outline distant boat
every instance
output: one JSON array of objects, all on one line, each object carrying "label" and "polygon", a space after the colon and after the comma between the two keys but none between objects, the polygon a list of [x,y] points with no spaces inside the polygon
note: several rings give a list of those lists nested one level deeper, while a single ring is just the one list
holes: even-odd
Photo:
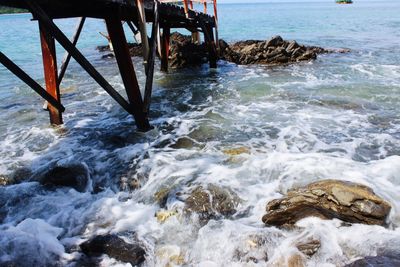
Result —
[{"label": "distant boat", "polygon": [[351,4],[354,2],[351,0],[336,0],[336,3],[339,4]]}]

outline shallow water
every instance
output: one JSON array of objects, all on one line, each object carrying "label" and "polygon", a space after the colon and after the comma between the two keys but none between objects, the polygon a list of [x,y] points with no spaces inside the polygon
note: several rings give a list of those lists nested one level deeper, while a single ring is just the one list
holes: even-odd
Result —
[{"label": "shallow water", "polygon": [[[166,73],[156,72],[151,122],[155,129],[145,134],[136,132],[133,120],[73,62],[61,86],[65,125],[59,128],[48,127],[48,113],[41,110],[42,101],[0,65],[0,175],[29,179],[56,164],[83,163],[90,174],[91,183],[83,193],[67,188],[48,190],[36,182],[25,182],[0,188],[0,262],[15,261],[22,266],[74,265],[80,256],[76,246],[93,235],[134,231],[147,250],[146,266],[184,265],[191,266],[261,266],[274,266],[296,251],[295,242],[311,237],[321,240],[321,249],[307,261],[307,266],[342,266],[360,257],[399,251],[400,243],[400,62],[400,4],[396,1],[357,2],[349,6],[315,2],[309,3],[229,4],[220,6],[220,37],[230,41],[245,39],[264,39],[276,34],[308,44],[328,47],[353,49],[351,53],[321,55],[317,61],[282,67],[240,66],[220,61],[217,70],[209,70],[208,66]],[[261,221],[267,202],[282,195],[291,188],[328,178],[358,182],[369,186],[392,205],[387,227],[358,225],[342,227],[339,220],[323,221],[311,218],[300,222],[301,228],[291,231],[265,227]],[[161,209],[154,196],[158,191],[170,188],[184,196],[194,187],[210,183],[231,188],[243,200],[233,218],[212,220],[203,226],[196,217],[173,216],[161,224],[154,215]],[[25,70],[43,84],[37,25],[25,15],[0,16],[0,50],[16,61]],[[102,22],[89,20],[78,46],[102,74],[122,92],[122,84],[114,59],[101,59],[94,47],[105,42],[97,33],[105,29]],[[182,210],[182,198],[171,194],[165,208],[169,210]],[[64,20],[56,22],[70,35],[73,30],[76,20]],[[228,156],[223,150],[243,147],[250,152],[235,156]],[[140,82],[144,83],[142,63],[139,58],[133,58]],[[124,264],[103,256],[102,265],[108,266]],[[189,138],[192,142],[186,142],[174,143],[183,138]],[[129,183],[134,183],[138,189],[130,190]],[[258,240],[260,245],[254,246],[253,240]]]}]

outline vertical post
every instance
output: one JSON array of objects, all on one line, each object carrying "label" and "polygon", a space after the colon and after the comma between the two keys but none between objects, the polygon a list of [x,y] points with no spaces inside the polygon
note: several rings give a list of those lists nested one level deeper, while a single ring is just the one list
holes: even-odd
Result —
[{"label": "vertical post", "polygon": [[217,4],[217,0],[213,0],[214,8],[215,27],[215,31],[216,45],[217,50],[219,50],[219,44],[218,27],[218,19]]},{"label": "vertical post", "polygon": [[207,14],[207,3],[205,0],[203,4],[204,8],[204,13]]},{"label": "vertical post", "polygon": [[146,24],[146,20],[144,4],[144,0],[136,0],[138,11],[138,21],[141,35],[141,39],[143,50],[143,54],[144,66],[147,73],[147,60],[149,56],[150,50],[147,33]]},{"label": "vertical post", "polygon": [[145,131],[151,128],[150,127],[148,120],[143,111],[143,102],[139,86],[132,61],[124,32],[121,21],[117,14],[116,16],[114,12],[112,16],[111,14],[106,20],[107,29],[112,43],[114,48],[114,52],[115,56],[125,88],[137,127],[141,130]]},{"label": "vertical post", "polygon": [[157,38],[159,31],[159,2],[156,0],[154,3],[154,18],[152,27],[151,42],[150,40],[151,47],[150,45],[151,49],[149,56],[148,63],[148,69],[147,74],[144,94],[143,101],[143,111],[146,115],[147,114],[149,113],[151,98],[153,86],[154,70],[154,66],[156,54],[157,42]]},{"label": "vertical post", "polygon": [[[191,37],[192,35],[192,43],[196,44],[199,43],[200,39],[200,37],[199,32],[195,31],[197,32],[192,32]],[[190,10],[194,10],[193,1],[191,1],[189,2],[190,6]]]},{"label": "vertical post", "polygon": [[162,38],[162,47],[161,52],[162,50],[161,59],[161,71],[166,72],[168,72],[168,61],[169,55],[170,37],[170,28],[169,26],[165,26],[163,29]]},{"label": "vertical post", "polygon": [[185,0],[183,1],[184,5],[184,11],[187,19],[188,17],[189,19],[189,12],[188,14],[189,9],[188,4],[188,0]]},{"label": "vertical post", "polygon": [[209,59],[210,68],[216,68],[217,66],[217,53],[214,39],[213,30],[212,26],[202,24],[202,28],[204,33],[205,40],[207,44],[208,49]]},{"label": "vertical post", "polygon": [[[41,41],[41,47],[43,60],[44,74],[46,87],[46,91],[56,100],[60,102],[60,93],[58,84],[57,65],[56,55],[55,42],[54,38],[47,32],[43,24],[39,22],[40,35]],[[62,113],[56,108],[53,105],[49,104],[48,107],[50,118],[50,123],[55,125],[59,125],[63,123],[62,117]]]}]

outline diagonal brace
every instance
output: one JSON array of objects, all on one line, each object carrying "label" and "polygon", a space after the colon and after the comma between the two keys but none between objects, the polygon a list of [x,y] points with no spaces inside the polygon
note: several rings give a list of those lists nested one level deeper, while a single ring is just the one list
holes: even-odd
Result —
[{"label": "diagonal brace", "polygon": [[30,87],[43,98],[47,101],[60,112],[64,112],[65,111],[65,107],[58,101],[52,96],[42,87],[25,72],[14,63],[5,55],[1,52],[0,53],[0,63],[2,64],[10,71]]},{"label": "diagonal brace", "polygon": [[105,79],[81,53],[62,32],[46,14],[38,4],[33,0],[25,0],[32,14],[45,26],[47,31],[54,36],[54,37],[66,51],[68,51],[71,55],[82,67],[111,97],[125,109],[128,113],[133,114],[132,109],[127,101],[108,83]]}]

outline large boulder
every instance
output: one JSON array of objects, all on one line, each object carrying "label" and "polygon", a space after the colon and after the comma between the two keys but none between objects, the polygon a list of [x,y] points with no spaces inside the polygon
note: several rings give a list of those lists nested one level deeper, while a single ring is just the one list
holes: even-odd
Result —
[{"label": "large boulder", "polygon": [[215,219],[221,217],[226,217],[231,216],[236,213],[236,209],[241,201],[237,194],[231,190],[227,188],[221,187],[211,184],[210,184],[205,187],[201,186],[196,187],[189,195],[185,202],[185,212],[190,213],[195,213],[199,214],[200,219],[203,220]]},{"label": "large boulder", "polygon": [[384,200],[375,194],[372,189],[363,185],[350,182],[334,180],[325,180],[313,183],[307,186],[289,191],[287,195],[283,198],[270,201],[266,206],[267,213],[263,216],[262,220],[266,225],[283,226],[289,226],[294,224],[299,220],[311,216],[327,219],[337,218],[349,223],[360,223],[372,225],[385,225],[385,221],[392,207]]},{"label": "large boulder", "polygon": [[65,165],[59,166],[55,166],[46,172],[38,179],[40,183],[48,187],[71,187],[75,189],[80,192],[84,192],[87,186],[89,179],[89,172],[87,167],[85,164],[77,163]]},{"label": "large boulder", "polygon": [[126,242],[123,238],[117,235],[110,234],[106,235],[97,236],[85,242],[80,245],[82,252],[91,257],[97,257],[105,254],[114,259],[124,262],[129,263],[133,266],[135,266],[141,263],[145,260],[145,250],[139,245],[135,243],[130,243]]},{"label": "large boulder", "polygon": [[357,260],[345,266],[346,267],[399,267],[400,265],[400,254],[389,254],[387,255],[383,255],[372,257],[366,257],[362,259]]}]

